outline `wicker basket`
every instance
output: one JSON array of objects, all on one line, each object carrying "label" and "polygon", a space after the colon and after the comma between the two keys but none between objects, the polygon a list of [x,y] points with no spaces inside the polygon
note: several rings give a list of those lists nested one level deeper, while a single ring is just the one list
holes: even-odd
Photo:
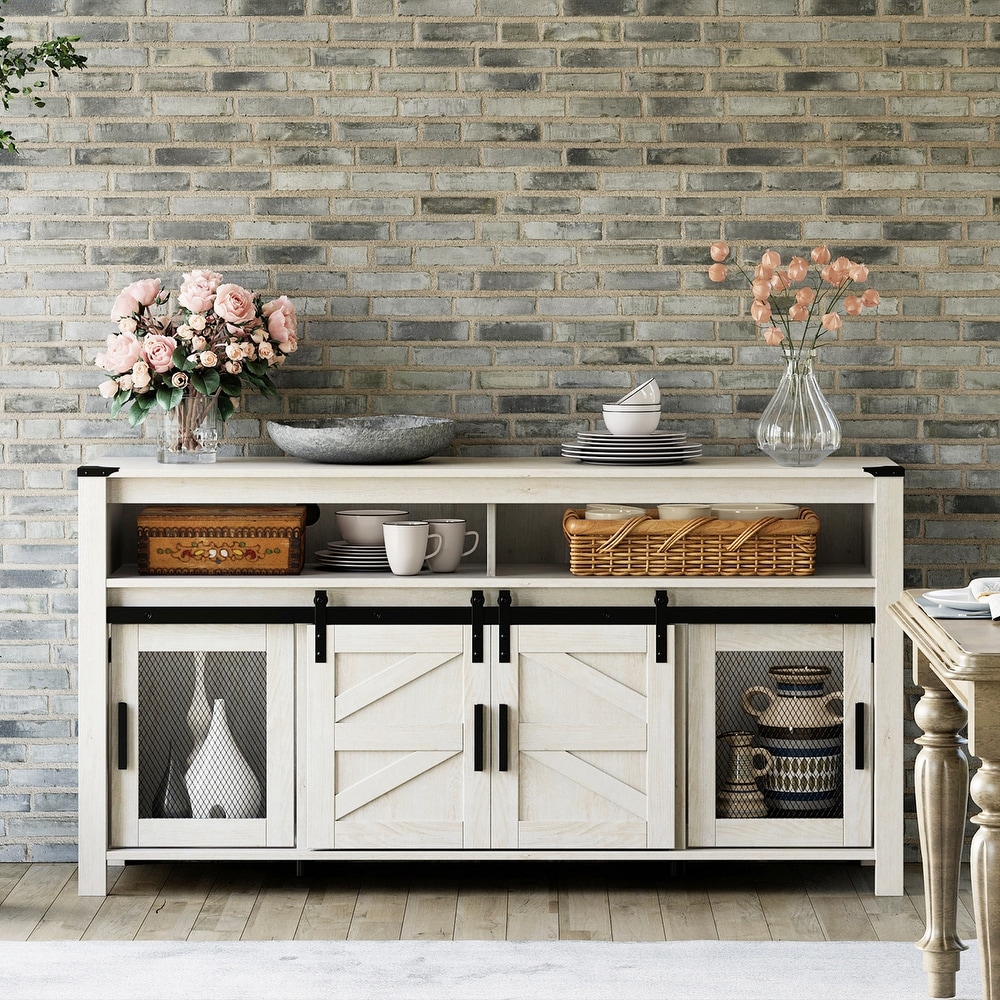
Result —
[{"label": "wicker basket", "polygon": [[563,516],[563,530],[569,544],[571,574],[588,576],[804,576],[814,573],[819,519],[811,509],[801,508],[798,519],[762,518],[756,521],[728,520],[704,517],[683,521],[657,519],[655,510],[628,520],[587,520],[581,510],[568,509]]}]

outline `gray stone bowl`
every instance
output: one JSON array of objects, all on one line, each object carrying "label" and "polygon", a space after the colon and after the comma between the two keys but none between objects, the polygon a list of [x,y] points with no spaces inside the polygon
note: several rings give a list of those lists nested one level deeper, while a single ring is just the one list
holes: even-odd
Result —
[{"label": "gray stone bowl", "polygon": [[290,422],[268,421],[266,425],[272,441],[289,454],[311,462],[350,464],[388,464],[412,462],[434,455],[448,447],[454,437],[456,426],[452,419],[405,415],[337,417]]}]

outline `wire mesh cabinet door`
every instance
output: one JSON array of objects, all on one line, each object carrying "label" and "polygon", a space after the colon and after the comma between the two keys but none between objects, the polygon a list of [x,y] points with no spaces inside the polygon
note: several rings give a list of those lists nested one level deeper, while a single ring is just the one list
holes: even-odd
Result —
[{"label": "wire mesh cabinet door", "polygon": [[294,626],[282,625],[199,624],[195,625],[116,625],[112,627],[111,683],[112,705],[110,761],[111,847],[286,847],[294,845]]},{"label": "wire mesh cabinet door", "polygon": [[686,626],[688,702],[688,844],[693,847],[871,847],[873,840],[873,764],[871,747],[873,691],[872,636],[871,625],[811,624],[777,625],[718,624]]}]

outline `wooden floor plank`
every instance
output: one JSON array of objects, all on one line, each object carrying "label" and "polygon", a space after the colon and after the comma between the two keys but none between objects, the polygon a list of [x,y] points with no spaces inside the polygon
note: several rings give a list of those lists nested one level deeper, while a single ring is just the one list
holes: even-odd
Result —
[{"label": "wooden floor plank", "polygon": [[484,877],[474,873],[467,874],[460,880],[456,910],[455,931],[455,940],[505,940],[507,935],[508,893],[506,876],[489,872]]},{"label": "wooden floor plank", "polygon": [[398,869],[392,868],[366,882],[359,891],[348,935],[350,940],[398,940],[401,934],[408,893],[407,882]]},{"label": "wooden floor plank", "polygon": [[297,940],[346,940],[358,898],[360,876],[348,870],[344,873],[327,871],[309,880],[309,890],[295,936]]},{"label": "wooden floor plank", "polygon": [[793,865],[761,865],[755,867],[753,882],[772,940],[805,941],[821,941],[825,939],[825,934],[806,888],[799,877],[797,867]]},{"label": "wooden floor plank", "polygon": [[73,874],[74,866],[62,864],[36,864],[29,865],[28,870],[20,870],[20,876],[6,895],[0,907],[0,940],[27,940],[32,934],[44,915],[64,888]]},{"label": "wooden floor plank", "polygon": [[558,889],[559,940],[612,940],[612,927],[607,885],[605,880],[592,873],[574,869],[559,878]]},{"label": "wooden floor plank", "polygon": [[11,862],[7,863],[0,863],[0,904],[2,904],[5,898],[27,871],[31,867],[30,863]]},{"label": "wooden floor plank", "polygon": [[409,888],[400,937],[404,940],[453,940],[457,914],[458,888],[456,884],[434,887],[424,884],[415,884]]},{"label": "wooden floor plank", "polygon": [[658,901],[666,940],[713,940],[719,937],[708,893],[701,887],[680,882],[660,885],[658,889]]},{"label": "wooden floor plank", "polygon": [[509,884],[507,898],[507,940],[559,940],[559,909],[558,890],[543,874],[537,881],[528,882],[519,877]]},{"label": "wooden floor plank", "polygon": [[[80,941],[104,902],[104,897],[94,896],[79,896],[78,873],[74,866],[72,874],[59,894],[37,924],[27,940],[34,941]],[[116,875],[120,873],[121,869],[115,869]]]},{"label": "wooden floor plank", "polygon": [[127,866],[115,884],[112,893],[106,897],[84,934],[81,940],[133,940],[149,912],[170,871],[170,866],[158,864],[136,864]]},{"label": "wooden floor plank", "polygon": [[191,863],[174,866],[135,936],[137,940],[185,940],[190,934],[216,880],[215,866],[199,863]]},{"label": "wooden floor plank", "polygon": [[263,869],[258,866],[222,866],[213,885],[188,936],[188,940],[201,941],[239,940],[245,930],[263,881]]},{"label": "wooden floor plank", "polygon": [[906,895],[898,896],[875,896],[870,869],[858,868],[850,869],[849,874],[857,890],[858,896],[872,926],[877,939],[881,941],[917,941],[922,937],[925,925],[923,906],[918,910],[912,898]]},{"label": "wooden floor plank", "polygon": [[293,940],[308,896],[308,887],[305,880],[293,874],[285,874],[269,870],[264,879],[242,935],[241,940]]},{"label": "wooden floor plank", "polygon": [[613,941],[665,941],[665,934],[658,893],[656,888],[641,888],[629,887],[621,888],[616,886],[608,888],[608,902]]}]

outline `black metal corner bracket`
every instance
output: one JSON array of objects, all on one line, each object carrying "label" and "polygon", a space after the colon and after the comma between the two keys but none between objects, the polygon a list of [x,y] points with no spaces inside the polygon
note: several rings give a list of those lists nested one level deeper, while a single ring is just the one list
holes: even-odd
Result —
[{"label": "black metal corner bracket", "polygon": [[890,466],[866,466],[863,471],[874,477],[905,477],[905,468],[897,464]]},{"label": "black metal corner bracket", "polygon": [[77,474],[78,478],[107,478],[119,471],[119,467],[91,466],[81,466],[77,468]]}]

